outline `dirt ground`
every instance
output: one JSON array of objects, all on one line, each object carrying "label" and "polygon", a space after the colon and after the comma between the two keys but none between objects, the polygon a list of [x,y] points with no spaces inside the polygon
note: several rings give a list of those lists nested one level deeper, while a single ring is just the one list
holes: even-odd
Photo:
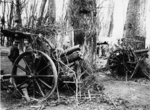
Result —
[{"label": "dirt ground", "polygon": [[[102,84],[104,88],[99,94],[95,94],[95,96],[92,96],[88,98],[79,99],[78,104],[76,101],[75,103],[75,98],[70,97],[62,98],[58,102],[56,98],[52,99],[50,99],[46,102],[42,103],[28,103],[23,99],[17,98],[14,94],[16,93],[10,93],[6,90],[2,90],[1,93],[1,100],[0,102],[1,106],[1,110],[150,110],[150,81],[147,79],[143,78],[135,79],[128,81],[123,81],[114,79],[109,72],[96,72],[98,73],[94,73],[96,77],[96,79],[101,86]],[[12,65],[11,63],[6,56],[1,56],[1,69],[3,69],[6,75],[11,73]],[[1,53],[3,51],[8,52],[7,49],[1,49]]]}]

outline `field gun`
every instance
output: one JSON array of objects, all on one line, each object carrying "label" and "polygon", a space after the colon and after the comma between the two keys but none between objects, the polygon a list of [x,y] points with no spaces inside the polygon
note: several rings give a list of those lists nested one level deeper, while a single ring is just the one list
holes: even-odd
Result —
[{"label": "field gun", "polygon": [[[108,59],[108,67],[112,74],[118,77],[126,77],[126,79],[128,78],[132,78],[134,76],[141,76],[145,75],[146,77],[150,78],[150,74],[147,72],[147,68],[145,63],[145,59],[148,58],[148,53],[150,50],[148,49],[146,49],[134,50],[129,47],[124,47],[126,48],[120,48],[116,50],[111,53]],[[144,65],[146,66],[143,66]]]}]

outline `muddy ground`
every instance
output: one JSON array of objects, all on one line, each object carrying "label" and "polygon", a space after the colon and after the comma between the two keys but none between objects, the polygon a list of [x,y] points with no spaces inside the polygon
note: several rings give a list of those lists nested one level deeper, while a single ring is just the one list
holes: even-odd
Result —
[{"label": "muddy ground", "polygon": [[[106,71],[107,72],[98,72],[94,73],[98,82],[99,85],[103,85],[103,90],[100,91],[95,94],[92,95],[94,96],[83,98],[79,98],[78,103],[76,101],[74,96],[69,97],[62,95],[64,96],[60,98],[60,101],[58,101],[56,95],[53,95],[51,99],[50,98],[47,102],[41,103],[28,103],[24,100],[26,99],[21,99],[16,96],[15,92],[10,92],[6,90],[2,90],[1,93],[1,102],[0,102],[2,110],[150,110],[150,82],[148,79],[144,78],[133,79],[129,81],[120,80],[116,80],[116,79],[112,77],[110,73]],[[11,63],[8,59],[7,57],[2,55],[1,58],[1,69],[3,69],[5,73],[6,74],[10,74],[12,68],[12,64]],[[7,53],[7,49],[1,49],[1,51],[3,51]]]}]

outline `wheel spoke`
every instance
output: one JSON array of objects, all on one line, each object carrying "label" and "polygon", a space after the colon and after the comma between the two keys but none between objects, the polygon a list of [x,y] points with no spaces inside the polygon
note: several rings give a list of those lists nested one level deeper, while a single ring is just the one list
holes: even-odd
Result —
[{"label": "wheel spoke", "polygon": [[118,63],[118,60],[110,59],[109,60],[109,61]]},{"label": "wheel spoke", "polygon": [[25,81],[20,84],[17,85],[17,88],[21,87],[23,85],[28,82],[27,78]]},{"label": "wheel spoke", "polygon": [[27,73],[31,73],[30,72],[26,70],[26,69],[19,65],[15,65],[22,70]]},{"label": "wheel spoke", "polygon": [[26,75],[11,75],[15,78],[28,78],[30,76]]},{"label": "wheel spoke", "polygon": [[120,64],[115,64],[114,66],[113,64],[108,66],[112,67],[117,66]]},{"label": "wheel spoke", "polygon": [[32,68],[35,69],[35,63],[36,65],[35,61],[37,53],[35,52],[36,53],[32,53],[31,57],[32,55],[32,65],[33,63]]},{"label": "wheel spoke", "polygon": [[44,57],[43,58],[46,63],[48,63]]},{"label": "wheel spoke", "polygon": [[37,68],[41,61],[41,56],[35,68],[35,72],[37,69]]},{"label": "wheel spoke", "polygon": [[35,92],[36,94],[35,86],[35,82],[33,82],[33,96],[35,99]]},{"label": "wheel spoke", "polygon": [[118,62],[120,62],[119,58],[116,56],[113,57],[116,58]]},{"label": "wheel spoke", "polygon": [[51,89],[52,87],[48,84],[42,80],[40,78],[39,80],[40,82],[46,86]]},{"label": "wheel spoke", "polygon": [[54,75],[37,75],[34,77],[40,77],[47,78],[54,77]]},{"label": "wheel spoke", "polygon": [[24,57],[23,59],[24,61],[30,72],[31,72],[31,70],[28,64],[25,59]]},{"label": "wheel spoke", "polygon": [[35,82],[37,85],[42,96],[45,97],[45,96],[38,82],[37,81],[36,79]]},{"label": "wheel spoke", "polygon": [[127,64],[136,64],[136,62],[134,60],[133,62],[129,61],[128,60]]},{"label": "wheel spoke", "polygon": [[38,74],[45,69],[51,65],[49,63],[48,65],[44,67],[40,70],[36,73]]},{"label": "wheel spoke", "polygon": [[[27,92],[32,93],[34,90],[33,86],[34,88],[33,84],[34,86],[34,80],[30,80],[30,82],[28,84],[27,88],[29,91]],[[33,90],[32,91],[32,89],[33,89]]]}]

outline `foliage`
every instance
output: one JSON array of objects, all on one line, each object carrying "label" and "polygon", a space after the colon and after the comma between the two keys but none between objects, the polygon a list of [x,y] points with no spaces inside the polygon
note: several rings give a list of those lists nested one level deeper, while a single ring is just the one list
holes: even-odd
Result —
[{"label": "foliage", "polygon": [[84,30],[85,31],[89,30],[89,24],[90,24],[92,20],[91,18],[90,20],[93,9],[93,4],[92,0],[81,0],[83,1],[77,0],[72,0],[74,1],[69,4],[71,4],[69,8],[70,8],[69,13],[70,11],[70,23],[75,29],[79,29],[78,28],[80,25],[80,30]]},{"label": "foliage", "polygon": [[[95,51],[96,45],[96,13],[96,1],[92,0],[72,0],[71,4],[70,2],[69,13],[69,21],[72,26],[74,30],[74,38],[75,44],[79,44],[83,46],[83,50],[85,55],[85,59],[86,57],[92,65],[93,56]],[[87,51],[84,51],[85,50]]]}]

